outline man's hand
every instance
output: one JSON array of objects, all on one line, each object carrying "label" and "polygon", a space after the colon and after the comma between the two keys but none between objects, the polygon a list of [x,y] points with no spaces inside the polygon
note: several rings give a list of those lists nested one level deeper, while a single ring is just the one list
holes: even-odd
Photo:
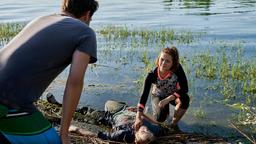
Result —
[{"label": "man's hand", "polygon": [[69,128],[69,132],[77,133],[77,134],[85,136],[96,137],[97,135],[97,134],[90,131],[88,131],[86,130],[73,125],[72,124]]},{"label": "man's hand", "polygon": [[62,134],[60,135],[61,139],[61,143],[64,144],[71,144],[70,139],[68,135],[69,134]]},{"label": "man's hand", "polygon": [[170,96],[160,101],[158,105],[159,105],[160,108],[164,108],[165,106],[165,105],[169,104],[169,102],[176,99],[177,98],[173,95],[170,95]]},{"label": "man's hand", "polygon": [[76,126],[72,125],[71,124],[68,131],[70,132],[74,132],[75,133],[80,129]]}]

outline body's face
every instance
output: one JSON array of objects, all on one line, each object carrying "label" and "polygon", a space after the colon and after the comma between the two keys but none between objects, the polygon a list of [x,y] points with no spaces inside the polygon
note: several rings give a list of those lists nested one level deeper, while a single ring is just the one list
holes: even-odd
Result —
[{"label": "body's face", "polygon": [[172,56],[166,53],[161,52],[158,63],[159,69],[160,67],[160,72],[166,72],[170,71],[171,68],[173,64],[172,57]]},{"label": "body's face", "polygon": [[147,143],[151,141],[153,137],[153,135],[151,131],[149,131],[149,129],[145,126],[141,126],[140,128],[136,133],[136,139],[138,143],[142,144],[143,143]]}]

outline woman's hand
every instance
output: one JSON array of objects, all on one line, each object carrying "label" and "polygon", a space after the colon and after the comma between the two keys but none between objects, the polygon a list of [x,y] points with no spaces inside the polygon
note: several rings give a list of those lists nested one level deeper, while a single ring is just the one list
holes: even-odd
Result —
[{"label": "woman's hand", "polygon": [[169,104],[169,102],[176,99],[177,98],[173,95],[170,95],[170,96],[160,101],[158,105],[159,105],[160,108],[164,108],[165,106],[165,105]]},{"label": "woman's hand", "polygon": [[137,112],[137,113],[134,125],[135,131],[138,131],[143,122],[142,121],[142,117],[141,119],[142,113],[143,112]]},{"label": "woman's hand", "polygon": [[181,107],[182,103],[180,99],[181,98],[177,98],[175,99],[176,107],[175,105],[175,110],[177,110]]}]

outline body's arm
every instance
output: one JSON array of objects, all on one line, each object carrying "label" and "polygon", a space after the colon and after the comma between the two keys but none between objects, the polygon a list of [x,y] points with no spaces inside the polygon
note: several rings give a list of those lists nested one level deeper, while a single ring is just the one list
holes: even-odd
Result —
[{"label": "body's arm", "polygon": [[154,124],[159,124],[161,123],[155,120],[155,119],[148,115],[143,113],[141,113],[143,119],[147,119],[149,121]]},{"label": "body's arm", "polygon": [[78,50],[76,50],[73,55],[70,71],[67,81],[63,99],[63,101],[62,116],[60,134],[62,142],[64,144],[69,142],[68,135],[68,130],[74,113],[79,101],[83,86],[84,78],[85,73],[90,59],[90,57],[88,54],[81,52]]}]

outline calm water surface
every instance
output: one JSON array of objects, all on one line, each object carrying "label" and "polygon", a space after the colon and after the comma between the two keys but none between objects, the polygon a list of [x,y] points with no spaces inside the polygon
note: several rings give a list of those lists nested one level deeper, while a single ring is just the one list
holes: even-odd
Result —
[{"label": "calm water surface", "polygon": [[[93,18],[92,26],[100,26],[108,24],[123,25],[142,26],[156,28],[160,26],[169,26],[176,29],[189,29],[202,31],[203,29],[212,34],[231,35],[235,34],[240,35],[255,35],[256,31],[255,27],[256,23],[255,19],[256,17],[256,0],[200,0],[196,1],[190,0],[186,0],[182,1],[178,0],[166,0],[162,1],[152,0],[131,0],[127,1],[121,0],[100,0],[100,8]],[[14,0],[0,0],[0,22],[7,22],[28,21],[38,16],[53,13],[58,13],[61,1],[51,0],[53,1],[35,0],[18,1]]]},{"label": "calm water surface", "polygon": [[[190,30],[196,32],[207,32],[207,40],[215,40],[232,42],[235,41],[244,41],[245,53],[245,57],[249,59],[255,57],[256,50],[255,46],[256,30],[256,0],[176,0],[107,0],[100,0],[100,8],[95,14],[91,23],[92,28],[98,29],[107,25],[126,26],[130,28],[138,28],[159,29],[163,27],[167,27],[177,30]],[[123,61],[122,57],[123,51],[119,57],[113,57],[113,60],[107,60],[101,52],[101,47],[105,46],[99,41],[99,59],[98,63],[105,65],[100,67],[90,67],[86,79],[86,86],[79,105],[89,105],[98,108],[103,108],[104,102],[109,99],[117,99],[126,102],[131,105],[136,105],[140,92],[133,82],[140,76],[139,70],[140,66],[139,62],[134,62],[126,65],[118,64],[119,61]],[[205,134],[223,135],[228,137],[236,133],[227,126],[227,120],[232,114],[229,109],[216,104],[208,105],[203,105],[199,103],[208,99],[214,99],[214,94],[210,95],[204,93],[205,84],[200,81],[195,80],[196,86],[191,85],[194,96],[192,100],[191,108],[203,108],[207,113],[207,119],[196,119],[192,114],[188,112],[181,123],[183,130],[201,132]],[[38,16],[54,13],[59,13],[60,1],[52,0],[27,0],[23,1],[11,0],[0,0],[0,23],[13,22],[27,22]],[[59,101],[63,92],[66,78],[68,74],[68,69],[59,76],[57,80],[47,89],[57,95]],[[189,55],[195,49],[189,49],[185,46],[180,46],[181,55]],[[205,47],[210,47],[208,42],[202,42],[195,46],[198,49]],[[152,54],[152,60],[156,55],[156,51]],[[207,126],[210,122],[212,126]],[[187,78],[191,81],[192,78]]]}]

